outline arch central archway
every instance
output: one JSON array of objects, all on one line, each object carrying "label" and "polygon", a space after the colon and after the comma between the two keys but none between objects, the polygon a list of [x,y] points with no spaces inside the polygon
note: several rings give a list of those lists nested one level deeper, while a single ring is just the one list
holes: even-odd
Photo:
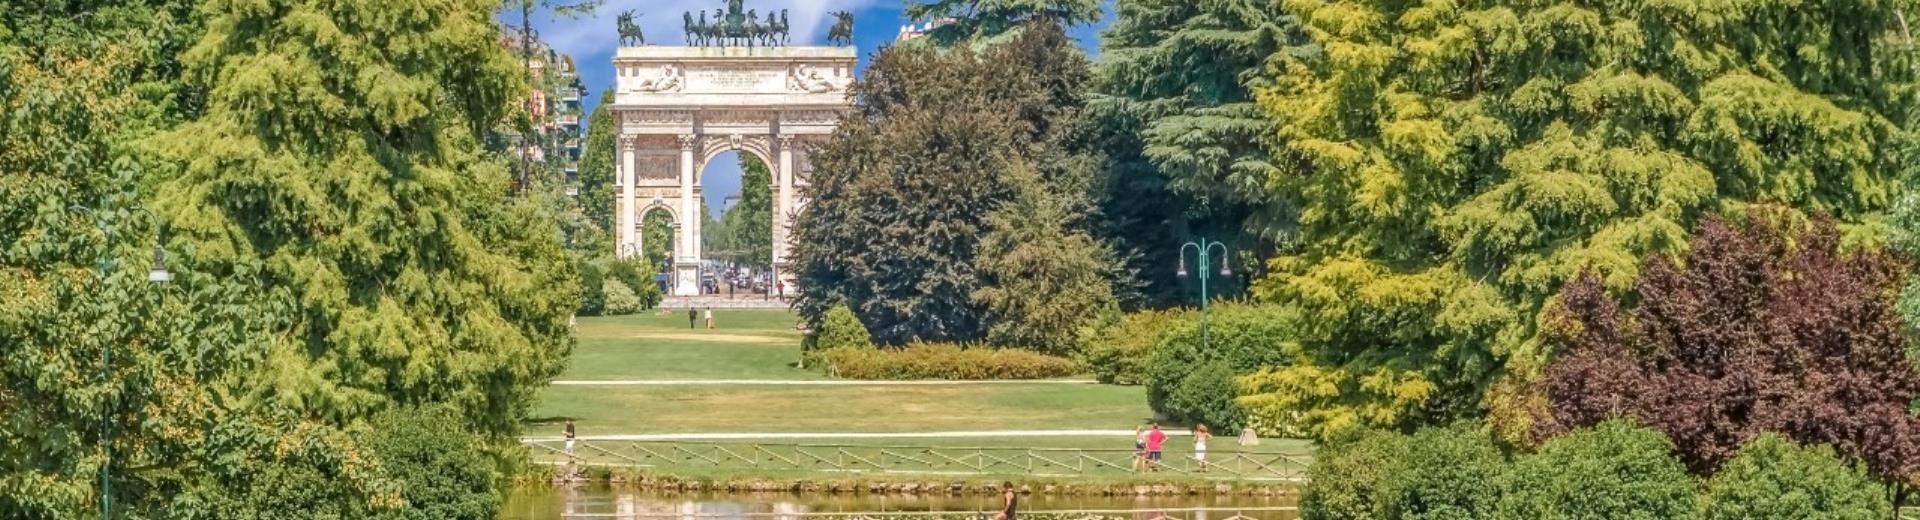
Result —
[{"label": "arch central archway", "polygon": [[853,47],[801,47],[735,48],[646,46],[621,48],[614,57],[617,85],[611,109],[619,125],[619,150],[616,167],[616,253],[625,259],[644,251],[640,214],[647,208],[662,205],[672,206],[676,237],[672,295],[699,296],[703,255],[699,214],[703,191],[699,177],[708,162],[726,150],[757,156],[769,167],[773,183],[772,262],[776,277],[788,288],[794,287],[789,260],[791,219],[807,203],[803,196],[811,170],[808,151],[831,136],[842,113],[852,108],[846,92],[852,81],[857,55]]}]

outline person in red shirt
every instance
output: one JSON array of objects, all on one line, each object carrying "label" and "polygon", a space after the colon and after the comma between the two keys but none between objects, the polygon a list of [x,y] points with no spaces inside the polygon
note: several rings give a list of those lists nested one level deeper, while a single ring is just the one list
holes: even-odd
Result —
[{"label": "person in red shirt", "polygon": [[1167,435],[1162,431],[1157,423],[1153,423],[1146,439],[1146,448],[1148,453],[1149,467],[1154,471],[1158,471],[1162,460],[1162,451]]}]

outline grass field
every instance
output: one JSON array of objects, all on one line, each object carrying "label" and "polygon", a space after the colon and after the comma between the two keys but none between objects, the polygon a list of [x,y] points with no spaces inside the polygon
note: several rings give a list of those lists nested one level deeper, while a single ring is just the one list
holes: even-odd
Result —
[{"label": "grass field", "polygon": [[[956,431],[1034,430],[1129,430],[1150,416],[1143,387],[1068,384],[933,385],[925,386],[786,386],[753,384],[747,385],[629,386],[553,386],[545,389],[524,433],[536,437],[557,436],[562,420],[573,419],[580,436],[683,433],[914,433]],[[581,319],[576,329],[578,344],[570,368],[558,379],[573,381],[723,379],[788,381],[828,379],[816,371],[798,369],[800,335],[794,330],[795,316],[781,311],[715,310],[717,330],[689,329],[684,310],[672,315],[651,314]],[[1013,448],[1059,448],[1130,450],[1133,442],[1125,436],[1018,437],[927,437],[875,439],[741,439],[722,442],[782,444],[1006,449]],[[733,471],[690,463],[663,467],[676,475],[717,474]],[[1304,442],[1267,440],[1254,450],[1304,452]],[[1225,454],[1238,450],[1229,433],[1213,442],[1213,452]],[[1168,441],[1170,455],[1190,452],[1192,441],[1180,436]]]}]

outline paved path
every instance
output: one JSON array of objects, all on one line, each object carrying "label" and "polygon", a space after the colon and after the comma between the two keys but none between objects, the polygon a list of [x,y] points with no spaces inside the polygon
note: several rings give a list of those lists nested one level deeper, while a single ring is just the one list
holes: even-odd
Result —
[{"label": "paved path", "polygon": [[930,386],[953,385],[1029,385],[1062,384],[1076,385],[1097,384],[1095,380],[1060,380],[1056,379],[1036,380],[827,380],[759,380],[737,379],[714,379],[710,380],[567,380],[553,381],[552,385],[579,386],[670,386],[693,385],[785,385],[802,386],[809,385],[832,386]]},{"label": "paved path", "polygon": [[[1065,430],[999,430],[977,431],[901,432],[878,433],[870,432],[767,432],[761,433],[743,432],[670,433],[595,435],[584,435],[577,437],[582,440],[623,441],[704,441],[727,440],[770,440],[777,439],[800,440],[827,439],[905,439],[928,438],[994,438],[1017,437],[1096,437],[1107,436],[1129,438],[1134,435],[1134,430],[1106,429],[1069,429]],[[561,436],[522,436],[522,442],[549,442],[563,440]],[[1191,433],[1184,431],[1164,430],[1170,436],[1185,436]]]}]

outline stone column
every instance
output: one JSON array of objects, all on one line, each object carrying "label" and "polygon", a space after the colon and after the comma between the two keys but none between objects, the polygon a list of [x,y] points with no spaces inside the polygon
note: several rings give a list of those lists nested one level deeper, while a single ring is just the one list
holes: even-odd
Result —
[{"label": "stone column", "polygon": [[677,278],[674,294],[678,296],[695,296],[700,294],[699,265],[700,256],[698,252],[699,232],[697,206],[694,190],[694,151],[700,137],[696,135],[687,134],[679,136],[681,148],[680,159],[680,178],[681,210],[679,216],[680,241],[675,269]]},{"label": "stone column", "polygon": [[617,139],[618,147],[616,170],[616,182],[619,187],[619,200],[616,205],[618,213],[616,218],[618,244],[616,253],[618,258],[630,258],[639,255],[641,246],[635,231],[637,214],[636,194],[635,149],[637,136],[621,134]]},{"label": "stone column", "polygon": [[776,140],[778,144],[778,168],[775,175],[778,183],[776,203],[773,209],[771,260],[776,280],[783,282],[788,290],[783,294],[791,294],[790,263],[790,249],[794,186],[794,178],[796,174],[796,166],[794,153],[795,139],[792,134],[779,134]]}]

